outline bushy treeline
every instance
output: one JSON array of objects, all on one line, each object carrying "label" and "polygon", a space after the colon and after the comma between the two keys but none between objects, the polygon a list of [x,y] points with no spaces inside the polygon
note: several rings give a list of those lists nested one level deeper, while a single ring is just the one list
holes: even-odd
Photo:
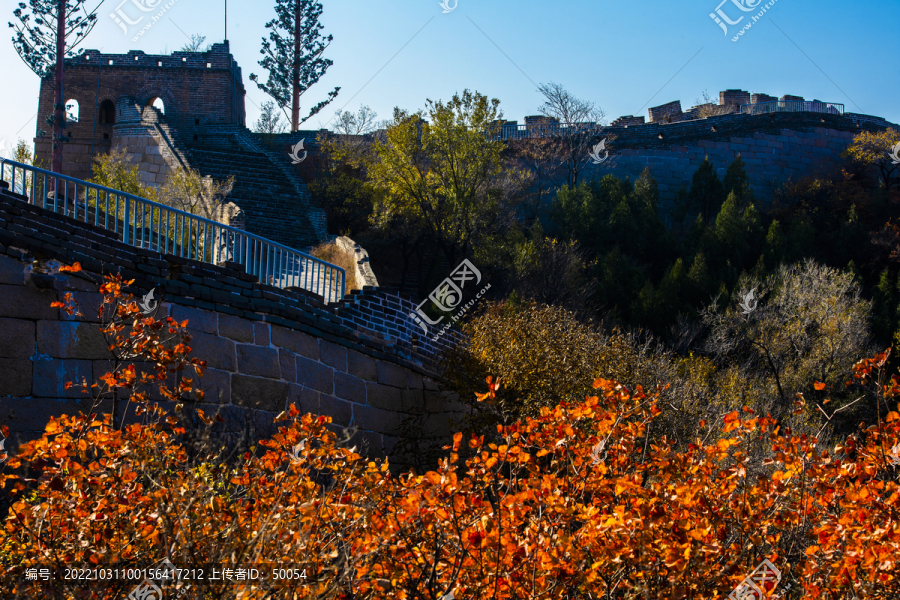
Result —
[{"label": "bushy treeline", "polygon": [[[446,102],[429,102],[426,111],[410,112],[397,109],[383,129],[366,137],[337,135],[327,141],[312,193],[329,211],[330,225],[367,246],[377,275],[423,298],[464,257],[471,258],[492,282],[493,300],[531,301],[565,307],[584,319],[602,320],[607,326],[646,330],[672,343],[685,339],[685,328],[702,322],[701,313],[716,300],[731,296],[743,276],[762,280],[782,267],[807,260],[855,274],[865,297],[874,300],[873,336],[882,344],[890,344],[898,327],[900,231],[892,221],[898,204],[896,170],[887,153],[899,138],[894,130],[860,133],[847,150],[845,168],[834,176],[791,181],[776,190],[774,200],[761,205],[740,156],[728,166],[705,160],[693,174],[691,185],[678,190],[674,202],[661,207],[658,185],[648,168],[635,181],[610,175],[591,180],[574,148],[586,147],[586,139],[544,138],[509,144],[489,135],[502,119],[498,101],[468,90]],[[365,106],[360,113],[373,121]]]},{"label": "bushy treeline", "polygon": [[[553,204],[552,221],[558,236],[577,243],[587,253],[597,290],[592,305],[595,311],[616,323],[644,328],[668,338],[679,316],[696,320],[700,312],[718,296],[730,296],[743,274],[761,278],[775,272],[781,264],[793,264],[808,258],[839,269],[848,269],[859,277],[870,294],[884,271],[892,266],[878,255],[876,236],[888,220],[893,203],[883,190],[866,188],[862,182],[809,180],[789,185],[778,192],[773,204],[760,211],[742,161],[738,156],[721,181],[707,158],[694,174],[691,187],[680,189],[670,215],[677,217],[673,228],[667,229],[660,218],[658,187],[648,169],[633,183],[608,174],[596,183],[582,183],[577,189],[561,188]],[[889,328],[896,325],[896,303],[886,296],[882,304],[891,306]],[[880,341],[890,342],[894,329],[879,332]],[[890,270],[882,289],[889,290]]]}]

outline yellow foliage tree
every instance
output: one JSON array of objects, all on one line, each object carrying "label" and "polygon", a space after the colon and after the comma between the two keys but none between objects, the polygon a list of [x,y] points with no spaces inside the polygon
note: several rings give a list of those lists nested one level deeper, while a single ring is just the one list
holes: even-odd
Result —
[{"label": "yellow foliage tree", "polygon": [[891,156],[892,151],[897,154],[896,150],[900,142],[900,133],[892,128],[877,132],[863,131],[856,135],[850,145],[845,151],[845,156],[857,162],[867,166],[874,166],[879,170],[881,185],[888,190],[897,183],[898,178],[894,176],[899,164]]}]

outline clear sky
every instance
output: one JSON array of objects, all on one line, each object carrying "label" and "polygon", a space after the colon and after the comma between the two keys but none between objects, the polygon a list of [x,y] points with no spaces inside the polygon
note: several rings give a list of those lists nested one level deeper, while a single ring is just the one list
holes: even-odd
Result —
[{"label": "clear sky", "polygon": [[[728,26],[728,36],[710,17],[720,0],[645,1],[607,0],[557,0],[553,2],[502,0],[461,0],[446,14],[437,0],[324,0],[322,22],[334,41],[325,54],[335,62],[321,81],[302,98],[301,108],[309,108],[337,85],[342,90],[334,103],[302,126],[311,130],[327,125],[338,107],[353,110],[365,103],[386,119],[395,105],[412,110],[423,107],[426,99],[447,99],[465,87],[500,99],[506,119],[522,121],[524,115],[535,114],[542,100],[536,85],[553,80],[603,108],[609,120],[626,114],[647,115],[647,107],[679,99],[686,110],[705,90],[715,98],[720,90],[736,88],[778,96],[790,94],[845,104],[846,110],[876,115],[900,123],[900,2],[896,0],[778,0],[734,43],[731,38],[771,0],[726,0],[719,10],[732,22],[744,15],[742,22]],[[109,17],[122,0],[107,0],[99,9],[99,22],[83,47],[118,54],[133,49],[151,53],[177,50],[195,33],[207,36],[207,42],[223,40],[225,0],[179,0],[136,43]],[[8,35],[0,41],[0,137],[9,149],[17,137],[33,139],[39,80],[18,57],[10,40],[12,29],[4,28]],[[260,104],[268,98],[247,78],[251,72],[266,76],[257,63],[266,22],[274,16],[273,0],[229,0],[228,5],[228,36],[234,56],[244,71],[249,125],[256,121]],[[14,0],[0,0],[4,21],[13,20]],[[138,12],[129,1],[121,8],[134,19]],[[752,12],[742,12],[736,4],[755,7]]]}]

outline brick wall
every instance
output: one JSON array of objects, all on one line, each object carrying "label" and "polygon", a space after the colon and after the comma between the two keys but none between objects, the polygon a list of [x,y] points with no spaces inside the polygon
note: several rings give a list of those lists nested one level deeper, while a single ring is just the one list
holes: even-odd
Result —
[{"label": "brick wall", "polygon": [[751,94],[747,91],[736,89],[728,89],[730,90],[721,91],[719,97],[719,106],[726,106],[730,104],[738,106],[751,103]]},{"label": "brick wall", "polygon": [[[0,189],[0,422],[15,431],[14,443],[37,435],[51,415],[88,409],[77,391],[64,389],[64,382],[84,377],[91,381],[106,371],[111,357],[93,318],[101,298],[97,291],[101,272],[118,271],[135,282],[131,289],[139,295],[153,288],[165,314],[189,321],[195,354],[209,362],[203,382],[206,412],[222,411],[237,423],[251,418],[264,423],[293,402],[302,410],[330,415],[337,424],[357,426],[370,454],[390,453],[399,440],[403,421],[415,419],[418,437],[440,443],[451,433],[451,422],[464,408],[438,388],[435,370],[441,350],[454,341],[453,333],[440,339],[441,346],[419,337],[408,317],[413,301],[395,294],[368,289],[349,296],[337,306],[323,304],[318,296],[299,290],[290,291],[259,284],[253,277],[232,268],[199,263],[122,244],[106,231],[28,204]],[[79,261],[86,271],[65,276],[34,273],[35,259],[38,265],[50,260],[68,263]],[[73,317],[49,305],[71,290],[85,317]]]},{"label": "brick wall", "polygon": [[[63,173],[83,179],[90,177],[90,151],[93,144],[94,155],[108,151],[113,139],[114,123],[101,123],[96,107],[107,99],[117,107],[117,117],[123,101],[143,107],[156,98],[163,100],[167,122],[189,126],[212,123],[245,124],[244,98],[245,94],[240,68],[234,60],[226,43],[214,44],[210,51],[203,53],[175,52],[169,55],[148,55],[141,51],[131,51],[126,54],[103,54],[96,50],[87,50],[79,57],[67,62],[65,84],[65,101],[76,100],[79,106],[78,121],[67,123],[66,133],[71,141],[63,144]],[[52,148],[50,137],[51,130],[45,119],[53,113],[54,79],[52,75],[41,80],[35,142],[36,158],[49,166]]]},{"label": "brick wall", "polygon": [[675,120],[679,118],[682,113],[681,102],[677,100],[659,106],[650,108],[648,111],[650,124],[651,123],[667,122],[667,120]]}]

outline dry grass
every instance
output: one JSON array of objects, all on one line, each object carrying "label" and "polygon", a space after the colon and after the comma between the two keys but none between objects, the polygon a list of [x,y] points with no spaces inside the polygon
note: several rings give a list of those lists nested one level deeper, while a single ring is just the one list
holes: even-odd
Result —
[{"label": "dry grass", "polygon": [[311,250],[312,256],[333,264],[344,269],[346,274],[345,292],[348,293],[354,290],[362,289],[363,283],[357,275],[357,265],[355,252],[348,250],[333,241],[318,245]]}]

